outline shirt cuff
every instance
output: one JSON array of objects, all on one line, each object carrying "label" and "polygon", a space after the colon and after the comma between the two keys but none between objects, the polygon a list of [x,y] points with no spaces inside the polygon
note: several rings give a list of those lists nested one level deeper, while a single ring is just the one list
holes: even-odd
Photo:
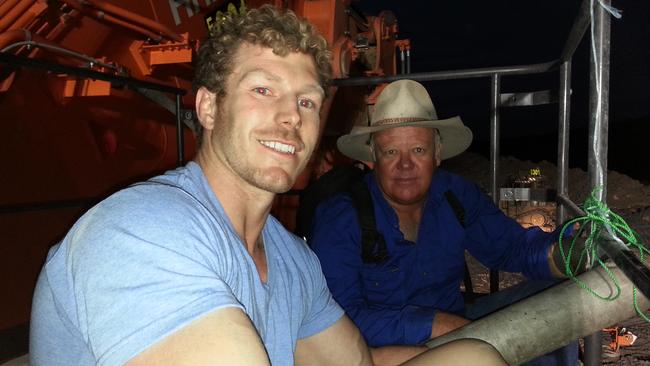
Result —
[{"label": "shirt cuff", "polygon": [[430,339],[435,310],[428,308],[409,305],[403,309],[404,329],[404,344],[413,345],[423,343]]}]

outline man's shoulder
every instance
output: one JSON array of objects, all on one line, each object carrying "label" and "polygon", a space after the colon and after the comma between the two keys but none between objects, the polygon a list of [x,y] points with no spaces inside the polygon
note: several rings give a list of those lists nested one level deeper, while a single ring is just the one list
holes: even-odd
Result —
[{"label": "man's shoulder", "polygon": [[458,174],[449,171],[442,168],[437,168],[435,174],[435,180],[439,180],[439,181],[449,185],[458,184],[470,184],[468,185],[475,184],[466,178]]},{"label": "man's shoulder", "polygon": [[215,237],[227,228],[226,220],[219,210],[197,194],[191,184],[183,183],[182,179],[175,181],[162,179],[166,174],[144,182],[132,185],[113,194],[90,209],[76,222],[64,238],[63,243],[73,256],[82,253],[88,258],[87,251],[119,256],[120,251],[126,248],[139,248],[144,251],[148,246],[141,243],[147,243],[170,247],[183,247],[191,244],[219,242]]},{"label": "man's shoulder", "polygon": [[169,171],[145,181],[136,183],[114,194],[98,205],[97,209],[114,213],[135,211],[141,213],[143,218],[153,216],[163,220],[161,212],[174,218],[198,212],[208,213],[212,216],[220,216],[221,211],[209,196],[212,192],[206,189],[201,170],[196,163],[190,162],[188,165]]},{"label": "man's shoulder", "polygon": [[189,189],[183,186],[154,181],[150,180],[130,186],[110,196],[91,209],[82,219],[87,219],[93,222],[99,221],[108,222],[115,224],[122,223],[127,225],[148,222],[152,220],[159,222],[175,221],[184,218],[179,224],[191,217],[211,211],[206,202]]},{"label": "man's shoulder", "polygon": [[460,175],[438,168],[434,174],[431,184],[432,191],[435,195],[444,196],[449,190],[459,197],[464,195],[469,191],[474,191],[478,189],[477,184]]}]

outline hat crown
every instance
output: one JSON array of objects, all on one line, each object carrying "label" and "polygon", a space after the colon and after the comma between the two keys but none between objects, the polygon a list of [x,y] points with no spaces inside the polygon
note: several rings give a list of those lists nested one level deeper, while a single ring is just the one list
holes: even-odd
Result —
[{"label": "hat crown", "polygon": [[436,111],[431,99],[426,89],[419,83],[412,80],[403,79],[393,82],[386,86],[377,99],[371,118],[371,126],[375,126],[396,123],[419,121],[434,120],[438,119]]},{"label": "hat crown", "polygon": [[433,128],[437,130],[442,142],[440,156],[443,160],[461,153],[470,146],[472,139],[472,131],[466,127],[458,116],[450,118],[439,120],[433,104],[424,86],[414,80],[402,79],[389,84],[383,89],[377,99],[374,110],[371,114],[370,126],[355,126],[349,134],[341,136],[337,141],[337,146],[342,153],[353,159],[364,161],[372,161],[373,157],[369,142],[371,134],[387,129],[403,127],[414,127]]}]

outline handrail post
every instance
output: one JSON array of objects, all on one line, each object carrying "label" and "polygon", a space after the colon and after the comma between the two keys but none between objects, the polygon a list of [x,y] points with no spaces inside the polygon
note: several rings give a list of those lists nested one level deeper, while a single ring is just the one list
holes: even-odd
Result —
[{"label": "handrail post", "polygon": [[[500,143],[500,116],[499,112],[500,102],[500,92],[501,76],[496,73],[491,76],[490,107],[490,175],[490,190],[493,202],[498,206],[499,205],[498,182],[499,171]],[[490,270],[490,292],[495,292],[499,290],[499,274],[498,270]]]},{"label": "handrail post", "polygon": [[572,57],[576,49],[583,38],[584,34],[588,28],[591,19],[590,10],[590,6],[591,0],[583,0],[580,7],[579,12],[575,19],[562,51],[560,59],[561,62],[569,61]]},{"label": "handrail post", "polygon": [[[571,59],[562,63],[560,69],[559,111],[558,141],[557,172],[557,180],[556,187],[558,195],[568,196],[568,171],[569,151],[570,115],[571,105],[570,101],[571,91]],[[566,208],[560,203],[557,208],[556,221],[559,225],[567,219]]]},{"label": "handrail post", "polygon": [[[591,188],[602,187],[596,194],[596,198],[602,202],[606,202],[608,135],[609,81],[610,53],[610,18],[608,13],[598,1],[592,1],[593,5],[592,14],[592,50],[590,66],[590,101],[589,106],[590,110],[588,168]],[[603,335],[599,332],[585,338],[585,366],[594,366],[602,364],[601,344]],[[603,5],[610,5],[610,0],[602,0]]]}]

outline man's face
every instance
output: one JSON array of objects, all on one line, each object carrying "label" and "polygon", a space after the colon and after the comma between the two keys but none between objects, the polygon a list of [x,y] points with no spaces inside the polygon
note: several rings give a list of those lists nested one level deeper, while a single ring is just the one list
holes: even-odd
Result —
[{"label": "man's face", "polygon": [[234,68],[226,81],[226,95],[222,97],[217,96],[214,130],[210,133],[210,148],[222,164],[247,184],[268,192],[279,193],[289,190],[307,163],[317,142],[320,120],[319,113],[324,97],[312,56],[300,53],[291,53],[284,57],[273,54],[272,49],[244,43],[233,57]]},{"label": "man's face", "polygon": [[398,127],[381,131],[374,134],[375,173],[380,187],[390,204],[402,206],[415,205],[424,203],[434,171],[439,164],[439,148],[435,146],[434,130],[430,128],[418,127]]}]

